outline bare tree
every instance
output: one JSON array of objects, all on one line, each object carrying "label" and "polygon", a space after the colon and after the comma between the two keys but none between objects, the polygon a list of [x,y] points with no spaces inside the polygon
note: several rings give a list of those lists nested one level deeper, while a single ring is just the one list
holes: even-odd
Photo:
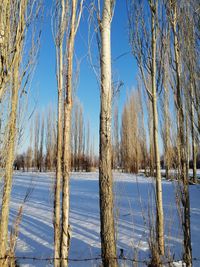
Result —
[{"label": "bare tree", "polygon": [[81,102],[77,99],[75,99],[73,107],[73,114],[72,118],[73,122],[72,128],[73,127],[72,135],[71,139],[72,138],[72,163],[75,171],[80,171],[83,167],[84,152],[85,148],[84,133],[84,127],[83,108]]},{"label": "bare tree", "polygon": [[124,108],[122,116],[121,139],[122,162],[122,165],[125,171],[128,172],[138,173],[139,168],[141,165],[141,150],[140,143],[141,139],[139,135],[139,96],[137,91],[132,91],[127,97],[127,101]]},{"label": "bare tree", "polygon": [[[68,23],[68,19],[69,19],[67,14],[68,10],[68,1],[62,0],[59,1],[55,0],[54,21],[55,24],[53,30],[55,46],[56,46],[56,59],[57,81],[58,98],[57,113],[57,142],[56,165],[56,177],[55,181],[54,204],[54,258],[55,256],[54,266],[56,267],[60,266],[61,249],[60,245],[61,233],[61,225],[60,218],[61,214],[60,209],[61,209],[60,205],[60,201],[62,170],[62,161],[63,127],[63,106],[64,84],[63,78],[64,72],[64,63],[63,65],[64,52],[63,45],[66,28]],[[48,151],[48,155],[50,158],[50,151]]]},{"label": "bare tree", "polygon": [[34,164],[35,170],[39,170],[40,163],[39,152],[39,148],[40,132],[40,116],[38,112],[35,114],[34,123]]},{"label": "bare tree", "polygon": [[130,171],[129,168],[129,155],[128,157],[130,147],[128,141],[128,135],[130,132],[128,130],[128,124],[129,126],[127,119],[128,121],[128,114],[127,107],[126,104],[123,110],[122,116],[121,129],[121,161],[122,169],[126,171]]},{"label": "bare tree", "polygon": [[183,96],[184,98],[183,84],[181,80],[182,74],[181,69],[181,58],[180,35],[180,29],[181,29],[179,21],[180,11],[178,1],[170,1],[168,6],[169,16],[170,21],[173,35],[173,52],[172,52],[174,63],[173,67],[175,75],[174,79],[175,87],[174,89],[175,93],[175,97],[177,112],[177,122],[178,148],[177,146],[178,152],[178,170],[180,178],[181,193],[181,199],[184,211],[183,214],[183,221],[182,221],[184,237],[184,260],[187,266],[192,266],[192,252],[191,241],[190,218],[190,210],[189,187],[187,173],[187,166],[186,145],[185,126],[185,122],[186,118],[184,114],[184,109]]},{"label": "bare tree", "polygon": [[170,76],[169,71],[170,73],[169,60],[170,43],[169,36],[169,27],[167,27],[167,34],[165,35],[165,39],[163,40],[164,44],[164,53],[163,59],[164,57],[163,70],[163,96],[160,100],[161,107],[163,115],[161,125],[162,123],[162,136],[164,148],[164,157],[165,173],[166,179],[169,179],[169,170],[171,166],[170,151],[170,130],[171,126],[170,121],[170,110],[169,106],[170,100],[170,81],[169,83]]},{"label": "bare tree", "polygon": [[197,117],[195,111],[198,111],[198,96],[195,97],[195,89],[197,85],[198,61],[198,56],[197,47],[195,39],[195,26],[196,28],[194,16],[195,1],[188,1],[187,5],[191,8],[185,7],[182,12],[181,19],[181,25],[185,25],[181,27],[182,34],[182,38],[184,41],[182,45],[182,53],[184,64],[184,81],[185,83],[184,87],[189,89],[185,90],[185,97],[187,106],[187,110],[188,116],[190,121],[188,126],[191,130],[192,151],[193,171],[193,180],[196,184],[197,181],[196,170],[197,144],[198,136],[197,124],[198,126]]},{"label": "bare tree", "polygon": [[155,154],[154,149],[153,132],[153,122],[152,107],[152,103],[151,103],[148,98],[146,102],[148,113],[148,128],[149,142],[149,175],[152,177],[156,176],[155,175]]},{"label": "bare tree", "polygon": [[169,151],[170,145],[170,126],[169,109],[169,92],[168,88],[165,87],[164,90],[164,112],[164,116],[163,133],[164,149],[165,167],[165,171],[166,179],[169,179],[169,175],[170,161],[170,155]]},{"label": "bare tree", "polygon": [[46,153],[45,158],[45,169],[48,170],[52,171],[55,166],[56,156],[55,154],[57,153],[56,144],[56,127],[55,118],[55,114],[52,108],[53,107],[49,107],[47,113],[47,117],[45,121],[46,121],[45,134],[46,134],[45,137]]},{"label": "bare tree", "polygon": [[[132,48],[133,54],[135,55],[143,82],[152,104],[153,136],[154,151],[154,155],[156,171],[156,196],[157,226],[157,234],[158,252],[160,255],[164,255],[164,224],[163,215],[162,192],[161,178],[160,167],[160,158],[158,138],[158,122],[157,99],[157,93],[159,88],[161,77],[160,78],[161,72],[160,70],[162,57],[159,62],[157,59],[158,51],[158,44],[161,34],[159,35],[158,14],[159,16],[158,1],[156,0],[149,0],[144,2],[148,5],[149,11],[145,11],[145,7],[144,3],[134,1],[129,13],[130,33],[130,40]],[[152,22],[148,22],[144,17],[146,13],[144,12],[149,12],[149,14]],[[149,81],[151,85],[149,89],[148,85]]]},{"label": "bare tree", "polygon": [[32,122],[29,128],[30,139],[29,140],[29,145],[26,152],[26,165],[27,173],[31,167],[32,168],[33,159],[33,155],[32,142],[32,136],[33,138],[32,134],[33,136],[32,131],[33,131],[32,126]]},{"label": "bare tree", "polygon": [[143,100],[142,95],[141,86],[139,82],[138,84],[137,90],[138,96],[138,111],[139,115],[138,118],[140,127],[139,128],[139,136],[141,155],[141,168],[143,168],[145,172],[145,175],[147,175],[148,159],[147,141],[146,138],[146,131],[144,117],[144,110],[145,106],[143,103],[142,98]]},{"label": "bare tree", "polygon": [[67,48],[66,55],[67,59],[66,82],[66,90],[64,100],[64,121],[63,144],[64,149],[63,154],[63,175],[62,198],[62,223],[61,246],[61,253],[62,259],[61,266],[68,266],[68,255],[70,238],[69,215],[69,178],[71,167],[71,121],[72,99],[72,84],[73,64],[74,46],[76,34],[79,26],[81,14],[82,14],[82,10],[83,0],[79,3],[79,7],[77,7],[77,0],[71,0],[69,5],[68,10],[70,14],[69,25],[69,32],[67,37],[67,42],[66,46]]},{"label": "bare tree", "polygon": [[84,126],[83,115],[83,111],[82,106],[80,106],[79,111],[78,130],[79,128],[78,135],[78,171],[80,171],[82,167],[82,161],[84,154]]},{"label": "bare tree", "polygon": [[29,146],[27,150],[26,155],[25,161],[27,173],[29,171],[32,166],[32,148]]},{"label": "bare tree", "polygon": [[43,161],[44,157],[43,153],[44,141],[44,114],[43,114],[41,119],[41,123],[40,136],[40,142],[39,157],[39,171],[42,172],[43,166]]},{"label": "bare tree", "polygon": [[112,88],[111,65],[111,23],[113,15],[114,0],[105,0],[103,4],[102,19],[101,18],[100,10],[98,10],[98,20],[99,24],[101,45],[100,50],[100,59],[101,77],[100,81],[101,87],[100,127],[100,143],[99,150],[100,148],[99,163],[99,178],[100,208],[101,230],[101,246],[103,265],[106,266],[117,266],[116,254],[116,250],[115,231],[114,227],[113,204],[112,168],[111,163],[112,159],[111,150],[111,121],[112,99]]},{"label": "bare tree", "polygon": [[[3,46],[1,46],[1,68],[0,70],[1,74],[1,86],[0,94],[6,90],[10,90],[11,94],[11,99],[8,122],[8,133],[7,138],[5,167],[4,184],[1,209],[0,232],[0,256],[3,260],[0,261],[0,266],[7,266],[6,258],[7,248],[8,227],[9,207],[12,184],[13,165],[14,159],[16,138],[17,130],[16,130],[18,102],[19,98],[19,93],[23,93],[28,82],[32,61],[32,55],[36,52],[32,45],[29,52],[29,59],[27,65],[24,63],[22,68],[22,61],[25,59],[23,49],[25,49],[25,38],[28,31],[28,27],[32,24],[34,17],[38,16],[39,9],[38,8],[39,2],[25,0],[12,2],[13,1],[1,1],[0,12],[1,22],[1,34],[0,41]],[[33,44],[36,40],[32,35]],[[7,79],[8,75],[10,75],[11,79]],[[24,88],[23,80],[26,83]],[[36,14],[33,16],[33,11]]]},{"label": "bare tree", "polygon": [[[57,159],[56,176],[55,189],[54,212],[54,255],[56,259],[63,259],[61,261],[57,260],[54,261],[55,266],[68,266],[68,254],[70,237],[69,230],[69,174],[71,166],[71,121],[72,99],[72,88],[73,60],[75,38],[79,25],[82,12],[83,0],[79,1],[79,5],[77,0],[60,0],[55,1],[53,33],[56,47],[57,71],[58,93],[58,105],[57,144]],[[62,189],[62,213],[60,210],[60,197],[61,177],[63,178]],[[65,57],[66,59],[66,65],[62,64]],[[62,216],[62,220],[60,223],[60,213]],[[63,86],[65,82],[66,86]]]},{"label": "bare tree", "polygon": [[87,125],[86,140],[86,150],[85,148],[86,152],[86,156],[85,161],[86,161],[85,166],[86,171],[90,171],[91,167],[91,163],[90,150],[90,124],[88,120]]},{"label": "bare tree", "polygon": [[116,169],[119,167],[120,161],[120,149],[119,132],[119,123],[118,112],[118,108],[117,104],[114,108],[113,129],[113,168]]}]

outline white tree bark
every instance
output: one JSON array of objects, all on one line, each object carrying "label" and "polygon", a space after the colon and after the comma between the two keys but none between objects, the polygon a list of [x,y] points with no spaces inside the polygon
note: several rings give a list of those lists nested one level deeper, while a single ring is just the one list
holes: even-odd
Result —
[{"label": "white tree bark", "polygon": [[162,192],[161,174],[160,165],[160,156],[158,138],[158,121],[157,102],[156,81],[156,45],[157,47],[156,40],[157,36],[156,35],[156,29],[155,14],[153,10],[151,11],[152,15],[151,29],[152,31],[152,68],[151,72],[152,90],[152,99],[153,121],[153,127],[154,149],[155,160],[156,170],[156,197],[157,219],[157,237],[159,253],[160,255],[164,255],[164,224],[163,213]]},{"label": "white tree bark", "polygon": [[62,257],[61,266],[64,267],[68,266],[68,256],[70,241],[70,237],[69,214],[69,207],[70,203],[69,202],[70,198],[69,193],[70,193],[69,186],[69,182],[71,166],[71,122],[72,100],[72,83],[73,65],[73,61],[74,45],[76,33],[78,25],[76,21],[77,0],[72,0],[71,5],[70,31],[69,38],[67,41],[67,66],[66,89],[66,93],[64,101],[64,130],[63,153],[63,175],[62,198],[62,222],[61,245],[61,255]]},{"label": "white tree bark", "polygon": [[112,8],[113,0],[105,0],[104,3],[102,20],[100,25],[101,37],[101,55],[100,59],[101,71],[101,97],[100,120],[100,145],[99,168],[100,208],[101,230],[101,248],[102,254],[103,266],[117,267],[116,252],[115,232],[114,225],[113,202],[113,186],[111,164],[111,103],[112,99],[111,72],[111,32]]},{"label": "white tree bark", "polygon": [[61,215],[60,208],[61,210],[60,199],[61,188],[62,168],[62,150],[63,126],[62,128],[63,122],[62,123],[63,118],[62,114],[63,106],[63,77],[63,42],[65,27],[64,28],[65,23],[64,19],[66,10],[65,9],[65,1],[61,0],[60,4],[58,4],[58,9],[61,4],[61,13],[59,22],[59,26],[58,33],[56,45],[57,75],[58,96],[57,119],[57,141],[56,164],[56,178],[55,182],[54,203],[54,259],[55,257],[54,266],[56,267],[60,267],[60,259],[61,255],[60,250],[61,228],[60,213]]}]

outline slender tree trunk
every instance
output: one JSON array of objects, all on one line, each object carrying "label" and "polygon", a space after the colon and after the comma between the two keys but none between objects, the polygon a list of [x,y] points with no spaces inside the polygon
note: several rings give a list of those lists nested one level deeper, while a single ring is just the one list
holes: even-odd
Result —
[{"label": "slender tree trunk", "polygon": [[169,95],[168,88],[165,88],[164,95],[164,129],[164,142],[165,150],[164,148],[165,154],[165,163],[166,179],[169,179],[169,173],[170,161],[169,148],[170,134],[169,130],[170,132],[169,126],[170,128],[169,117]]},{"label": "slender tree trunk", "polygon": [[155,176],[154,172],[155,166],[155,155],[154,148],[153,131],[153,112],[152,110],[153,106],[151,102],[148,102],[147,106],[148,110],[149,117],[148,122],[148,128],[150,144],[149,145],[149,176],[153,177]]},{"label": "slender tree trunk", "polygon": [[[55,187],[54,208],[54,254],[55,260],[54,265],[55,267],[59,267],[60,265],[60,260],[56,260],[60,258],[60,230],[61,226],[60,217],[60,197],[61,189],[62,167],[62,135],[63,137],[62,128],[62,106],[63,84],[63,49],[62,42],[61,40],[59,47],[58,55],[59,59],[57,59],[58,61],[58,69],[59,67],[58,74],[58,98],[57,119],[57,149],[56,158],[57,156],[56,163],[56,174]],[[64,12],[64,8],[62,5],[62,12]],[[64,16],[63,14],[62,17]]]},{"label": "slender tree trunk", "polygon": [[35,171],[38,170],[39,170],[40,161],[39,158],[39,140],[40,124],[40,118],[39,113],[36,113],[35,118],[34,125],[35,123],[34,128],[34,163]]},{"label": "slender tree trunk", "polygon": [[189,179],[189,169],[190,153],[190,148],[189,133],[189,121],[188,114],[186,112],[186,106],[185,108],[186,117],[185,122],[185,142],[186,148],[185,152],[186,154],[186,174]]},{"label": "slender tree trunk", "polygon": [[[19,78],[18,66],[17,65],[14,71],[13,77],[12,94],[11,111],[9,121],[9,131],[8,138],[9,142],[8,143],[7,154],[5,170],[4,187],[3,191],[2,204],[1,211],[0,232],[0,257],[3,258],[6,256],[7,249],[8,233],[9,206],[12,184],[13,166],[15,149],[16,127],[17,108],[18,100],[18,90],[19,86],[18,82]],[[4,266],[4,262],[0,260],[0,266]]]},{"label": "slender tree trunk", "polygon": [[[7,248],[8,229],[9,211],[10,198],[11,194],[12,184],[13,166],[15,150],[16,130],[17,109],[18,103],[18,94],[20,85],[19,82],[19,69],[21,61],[22,44],[23,40],[22,37],[24,32],[25,24],[25,19],[24,17],[27,4],[27,0],[23,0],[20,4],[19,9],[19,20],[17,23],[15,36],[16,40],[15,45],[15,59],[12,67],[12,83],[11,106],[11,110],[9,118],[8,133],[8,141],[6,161],[5,169],[4,184],[2,201],[0,221],[0,257],[3,258],[6,256]],[[4,266],[5,262],[0,260],[0,266]]]},{"label": "slender tree trunk", "polygon": [[155,160],[156,170],[156,198],[157,220],[157,237],[159,253],[160,255],[164,255],[164,226],[163,213],[162,192],[161,176],[160,165],[160,157],[158,139],[158,123],[157,102],[156,81],[156,33],[155,14],[153,10],[152,12],[152,23],[151,27],[152,31],[152,71],[151,75],[152,79],[152,98],[153,120],[153,127],[154,149]]},{"label": "slender tree trunk", "polygon": [[195,127],[195,123],[194,119],[195,121],[194,110],[194,92],[192,84],[191,86],[192,97],[191,104],[191,125],[192,141],[192,151],[193,167],[193,182],[196,183],[197,183],[197,173],[196,169],[197,163],[196,157],[197,159],[197,151],[196,142]]},{"label": "slender tree trunk", "polygon": [[112,15],[112,0],[105,0],[104,2],[103,15],[101,23],[101,57],[100,61],[101,65],[101,99],[100,122],[100,147],[99,170],[100,206],[101,232],[101,246],[103,265],[106,267],[117,267],[116,252],[115,229],[114,226],[113,201],[113,183],[112,179],[111,158],[112,158],[111,153],[111,100],[112,93],[111,82],[111,56],[110,31]]},{"label": "slender tree trunk", "polygon": [[182,202],[184,210],[183,220],[182,225],[183,223],[184,245],[184,260],[187,267],[192,267],[192,253],[191,240],[190,217],[190,206],[189,189],[187,173],[187,167],[185,145],[185,140],[184,119],[183,108],[181,92],[181,75],[180,58],[179,51],[180,51],[178,39],[177,24],[177,8],[175,2],[173,9],[173,17],[172,26],[174,37],[174,51],[175,59],[176,79],[176,83],[177,105],[178,127],[178,141],[179,149],[178,147],[179,153],[179,171],[182,183],[183,183]]},{"label": "slender tree trunk", "polygon": [[78,153],[78,106],[75,106],[75,113],[74,117],[75,115],[74,121],[75,119],[74,123],[74,127],[73,131],[74,137],[74,156],[73,154],[74,159],[73,162],[74,162],[73,166],[75,171],[77,171],[77,167],[78,163],[77,165]]},{"label": "slender tree trunk", "polygon": [[71,133],[70,135],[71,127],[71,116],[72,100],[68,99],[66,103],[65,101],[64,108],[64,144],[63,161],[64,165],[63,166],[63,178],[62,199],[62,223],[61,244],[61,251],[62,259],[61,266],[64,267],[68,266],[68,255],[70,238],[69,219],[69,183],[71,164],[71,148],[70,139]]},{"label": "slender tree trunk", "polygon": [[69,182],[71,166],[71,121],[72,99],[72,82],[73,64],[74,42],[75,40],[76,16],[77,0],[72,0],[71,20],[70,33],[68,42],[67,53],[67,67],[66,90],[66,94],[64,102],[64,139],[63,150],[64,148],[63,155],[63,177],[62,200],[62,224],[61,247],[61,253],[62,259],[61,266],[64,267],[68,266],[68,255],[70,240],[69,212]]},{"label": "slender tree trunk", "polygon": [[[55,267],[60,267],[61,263],[61,233],[61,220],[60,222],[61,210],[60,198],[61,190],[61,181],[63,173],[62,172],[62,162],[63,140],[63,114],[62,116],[63,108],[63,94],[64,90],[63,77],[64,72],[63,61],[64,52],[63,51],[63,42],[65,31],[65,22],[66,4],[64,0],[60,0],[61,3],[57,2],[58,6],[56,7],[60,8],[59,26],[57,34],[56,50],[57,70],[57,79],[58,93],[57,122],[57,140],[56,163],[56,172],[54,204],[54,255],[55,259],[54,264]],[[52,156],[52,152],[51,153]]]},{"label": "slender tree trunk", "polygon": [[87,130],[86,145],[86,164],[85,169],[86,167],[86,172],[90,171],[91,166],[90,153],[90,125],[88,120],[87,125]]},{"label": "slender tree trunk", "polygon": [[40,156],[39,154],[40,167],[39,171],[42,172],[43,168],[43,149],[44,143],[43,145],[44,141],[44,116],[42,116],[41,128],[40,143],[40,154],[39,152]]}]

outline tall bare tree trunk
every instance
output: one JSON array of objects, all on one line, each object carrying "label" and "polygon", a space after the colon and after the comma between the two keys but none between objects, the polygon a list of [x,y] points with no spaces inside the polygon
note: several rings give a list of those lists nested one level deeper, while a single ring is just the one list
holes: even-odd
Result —
[{"label": "tall bare tree trunk", "polygon": [[[58,117],[57,132],[57,152],[56,175],[55,188],[54,211],[54,248],[55,266],[68,266],[68,255],[70,238],[69,229],[69,176],[71,168],[71,121],[72,99],[72,84],[73,62],[74,43],[75,37],[80,21],[82,10],[83,0],[79,1],[79,7],[78,18],[76,18],[77,12],[77,0],[65,1],[67,0],[55,0],[55,30],[56,36],[54,36],[56,47],[57,70],[58,92],[58,108],[57,113]],[[60,207],[61,178],[63,178],[62,185],[62,206],[60,210]],[[67,59],[66,66],[66,74],[64,71],[63,59],[66,54]],[[66,75],[66,90],[64,90],[64,81],[63,76]],[[67,43],[64,50],[63,48],[63,42]],[[60,222],[60,213],[63,216]],[[62,98],[65,93],[64,100]],[[64,112],[63,118],[62,115],[63,110]]]},{"label": "tall bare tree trunk", "polygon": [[155,16],[155,12],[156,11],[152,10],[151,31],[152,29],[152,70],[151,74],[152,88],[152,98],[153,120],[153,126],[154,148],[155,159],[156,171],[156,198],[157,220],[157,237],[159,253],[164,256],[164,226],[163,213],[162,192],[161,176],[160,163],[160,157],[158,139],[158,123],[157,102],[156,81],[156,27]]},{"label": "tall bare tree trunk", "polygon": [[[56,163],[56,179],[55,184],[54,211],[54,255],[55,259],[54,266],[56,267],[60,266],[60,261],[59,259],[61,255],[60,254],[60,227],[61,229],[60,222],[60,197],[61,189],[62,167],[62,135],[63,137],[62,130],[62,106],[63,84],[63,49],[62,40],[60,40],[58,51],[57,59],[58,63],[57,65],[58,67],[57,73],[58,81],[58,97],[57,118],[57,142]],[[62,10],[61,23],[63,22],[64,14],[64,7],[62,4]]]},{"label": "tall bare tree trunk", "polygon": [[[9,139],[7,150],[6,164],[5,168],[4,185],[2,203],[1,211],[0,232],[0,257],[3,258],[6,256],[7,249],[8,231],[9,208],[10,198],[12,186],[13,165],[14,159],[15,148],[16,128],[17,107],[18,101],[18,92],[19,86],[18,82],[19,78],[18,65],[18,61],[15,67],[16,67],[13,74],[12,95],[11,111],[9,121],[9,128],[8,141]],[[0,260],[0,266],[4,266],[4,262]]]},{"label": "tall bare tree trunk", "polygon": [[67,66],[66,89],[66,94],[64,102],[64,126],[63,161],[63,177],[62,200],[62,224],[61,247],[61,255],[62,257],[61,266],[64,267],[68,266],[68,257],[70,238],[69,214],[69,182],[71,166],[71,121],[72,99],[72,84],[73,64],[74,42],[77,28],[76,21],[77,0],[72,0],[71,7],[70,32],[68,41],[67,46]]},{"label": "tall bare tree trunk", "polygon": [[178,122],[178,136],[179,164],[178,162],[179,167],[179,171],[181,179],[183,186],[182,199],[182,203],[184,210],[183,221],[184,247],[184,260],[187,267],[192,267],[192,253],[191,240],[190,217],[190,206],[189,189],[187,173],[187,164],[185,142],[185,134],[183,106],[182,100],[181,77],[180,54],[179,56],[180,51],[178,38],[177,25],[177,3],[173,3],[173,7],[172,11],[173,11],[172,27],[174,38],[174,53],[175,59],[176,81],[177,112]]},{"label": "tall bare tree trunk", "polygon": [[[13,166],[15,150],[16,130],[17,111],[18,101],[18,94],[20,86],[19,80],[19,69],[21,61],[21,56],[23,40],[22,37],[24,32],[25,24],[25,12],[27,4],[27,0],[23,0],[20,4],[19,9],[19,21],[17,21],[15,36],[16,40],[15,47],[15,58],[12,70],[12,82],[11,89],[12,87],[11,100],[11,110],[9,118],[8,127],[8,144],[7,149],[5,169],[4,184],[2,201],[0,221],[0,257],[2,258],[6,257],[7,249],[8,227],[10,198],[11,194],[12,184]],[[6,266],[7,263],[3,261],[0,261],[0,266]],[[10,6],[7,7],[10,8]]]},{"label": "tall bare tree trunk", "polygon": [[111,73],[111,35],[110,37],[111,31],[112,10],[113,0],[105,0],[104,3],[102,19],[100,27],[101,35],[101,56],[100,60],[101,68],[101,97],[100,120],[100,147],[99,170],[100,205],[101,233],[101,246],[103,265],[107,267],[117,267],[116,253],[115,230],[114,225],[113,202],[113,183],[112,179],[111,158],[111,104],[112,98]]},{"label": "tall bare tree trunk", "polygon": [[61,6],[61,14],[60,16],[58,34],[59,34],[56,45],[57,72],[58,99],[57,114],[57,140],[56,163],[56,178],[55,182],[54,203],[54,259],[55,257],[54,266],[56,267],[60,267],[61,249],[60,245],[61,243],[61,232],[60,211],[61,207],[60,202],[61,185],[62,173],[62,152],[63,124],[62,120],[63,102],[63,42],[65,27],[64,28],[65,6],[65,1],[61,0],[60,4]]}]

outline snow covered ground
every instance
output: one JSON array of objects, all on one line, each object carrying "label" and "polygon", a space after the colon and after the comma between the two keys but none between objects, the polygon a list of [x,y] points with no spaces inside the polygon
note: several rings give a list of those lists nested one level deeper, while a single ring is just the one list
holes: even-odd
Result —
[{"label": "snow covered ground", "polygon": [[[14,184],[12,194],[10,221],[10,226],[14,219],[26,193],[28,187],[32,187],[33,191],[28,201],[24,206],[23,214],[17,246],[16,255],[28,257],[42,257],[47,258],[53,256],[53,222],[52,218],[53,208],[53,174],[45,173],[16,173],[14,176]],[[152,210],[152,206],[154,195],[154,186],[151,179],[128,174],[114,173],[115,210],[118,256],[120,253],[120,249],[123,249],[124,255],[128,258],[148,259],[149,255],[148,239],[149,235],[149,210]],[[82,259],[100,257],[100,229],[99,214],[98,191],[98,173],[71,173],[71,199],[70,222],[72,230],[71,246],[70,251],[70,259]],[[182,259],[182,235],[181,226],[177,211],[175,193],[177,184],[163,180],[163,199],[165,219],[165,236],[167,249],[176,260]],[[200,238],[200,185],[190,186],[191,204],[191,221],[192,239],[193,257],[199,258]],[[49,261],[26,260],[20,259],[20,266],[51,266],[53,262]],[[93,260],[94,261],[75,262],[71,260],[69,266],[99,266],[100,262]],[[122,266],[133,266],[133,262],[125,261]],[[200,262],[194,261],[193,266],[200,266]],[[142,262],[139,266],[145,266]],[[178,264],[175,266],[182,266]]]}]

